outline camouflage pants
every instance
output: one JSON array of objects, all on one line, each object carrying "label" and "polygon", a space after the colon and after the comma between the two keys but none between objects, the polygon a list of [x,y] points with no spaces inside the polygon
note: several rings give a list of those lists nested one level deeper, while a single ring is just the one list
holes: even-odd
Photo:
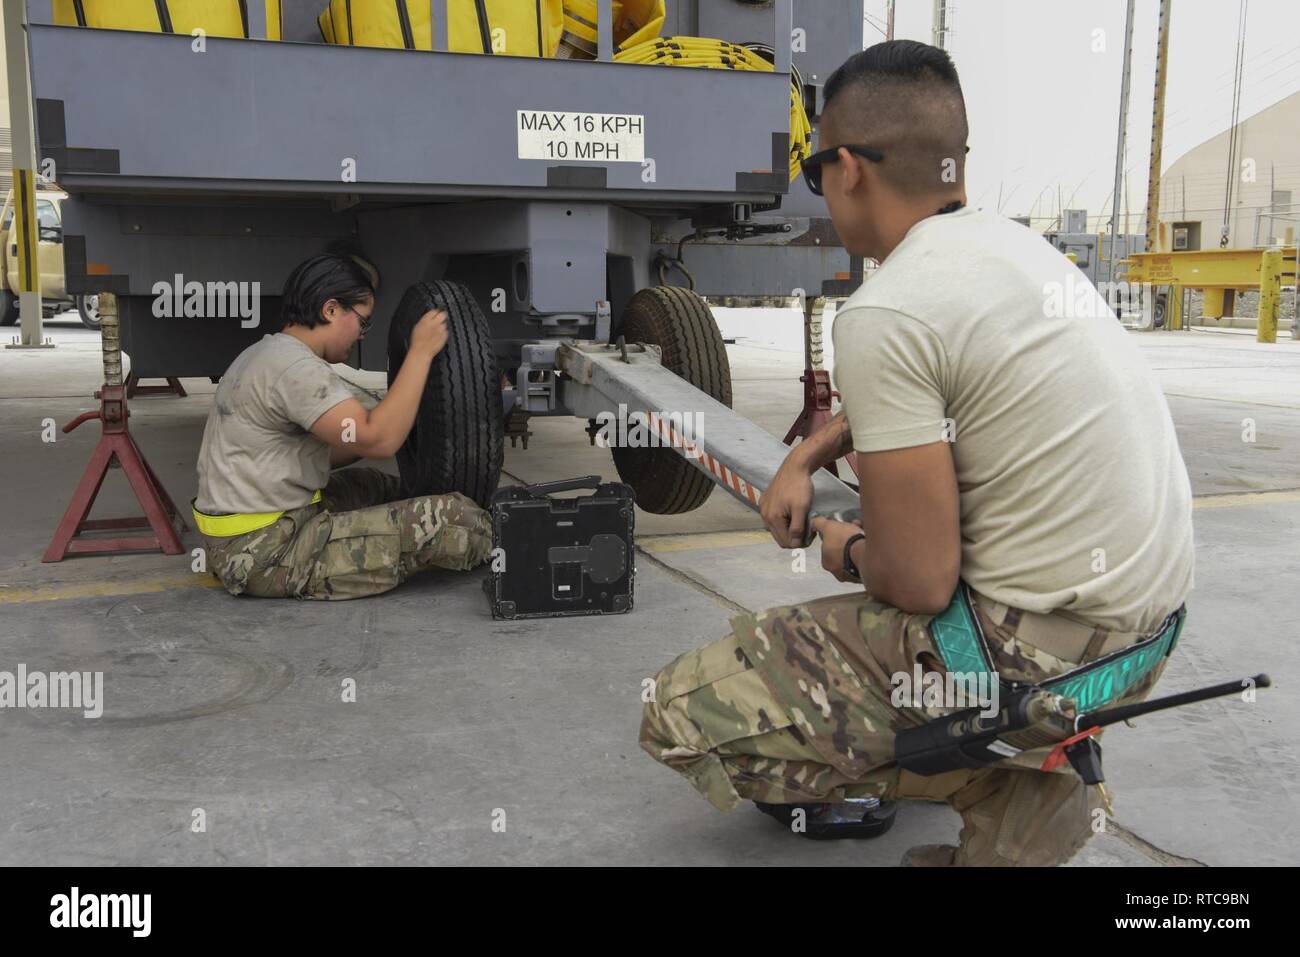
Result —
[{"label": "camouflage pants", "polygon": [[204,536],[210,568],[232,594],[330,600],[352,599],[387,592],[419,570],[435,568],[469,570],[484,562],[490,553],[492,536],[490,517],[474,501],[459,493],[400,499],[400,480],[373,468],[353,468],[333,473],[319,504],[288,511],[272,525],[243,535],[224,538]]},{"label": "camouflage pants", "polygon": [[[892,705],[890,677],[920,664],[924,672],[943,672],[942,659],[928,632],[931,616],[906,614],[863,593],[835,596],[732,618],[733,634],[678,658],[657,675],[655,700],[644,707],[640,746],[659,761],[683,774],[704,797],[721,810],[732,810],[742,798],[770,803],[837,802],[856,797],[946,801],[962,816],[963,826],[955,863],[970,865],[1054,865],[1067,861],[1091,836],[1097,799],[1068,765],[1053,773],[1039,771],[1047,750],[1029,751],[999,766],[923,777],[899,768],[893,761],[895,731],[919,724],[943,711]],[[1037,682],[1070,669],[1073,665],[1031,647],[977,610],[998,671],[1007,679]],[[1160,676],[1163,661],[1121,701],[1142,700]]]}]

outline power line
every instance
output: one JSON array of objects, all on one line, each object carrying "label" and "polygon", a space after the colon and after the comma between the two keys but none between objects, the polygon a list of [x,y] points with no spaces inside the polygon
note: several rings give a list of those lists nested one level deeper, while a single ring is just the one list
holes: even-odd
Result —
[{"label": "power line", "polygon": [[1238,33],[1232,114],[1228,148],[1228,163],[1226,174],[1223,223],[1220,240],[1220,247],[1226,247],[1229,239],[1232,190],[1236,179],[1236,152],[1239,135],[1239,116],[1244,55],[1246,13],[1248,0],[1239,0]]},{"label": "power line", "polygon": [[[1268,60],[1254,59],[1245,69],[1249,71],[1254,70],[1256,75],[1251,75],[1248,79],[1243,75],[1243,86],[1256,86],[1263,81],[1283,70],[1291,69],[1300,65],[1300,61],[1285,65],[1267,76],[1260,77],[1256,74],[1261,64],[1267,66],[1282,58],[1300,53],[1300,48],[1293,48]],[[1212,99],[1218,94],[1237,85],[1234,79],[1216,86],[1209,95],[1198,97],[1195,103],[1178,107],[1170,111],[1169,116],[1188,113],[1195,115],[1207,99]]]}]

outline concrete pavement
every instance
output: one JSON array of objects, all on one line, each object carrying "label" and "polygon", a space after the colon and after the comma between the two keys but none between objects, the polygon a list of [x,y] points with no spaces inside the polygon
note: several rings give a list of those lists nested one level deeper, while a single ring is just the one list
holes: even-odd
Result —
[{"label": "concrete pavement", "polygon": [[[629,616],[496,622],[489,617],[477,573],[431,573],[382,598],[338,604],[233,599],[190,570],[190,557],[137,556],[38,561],[99,436],[94,422],[51,444],[40,441],[44,419],[61,424],[95,404],[89,395],[100,382],[98,337],[72,322],[49,323],[57,350],[0,353],[0,458],[7,500],[0,551],[0,669],[104,671],[105,713],[97,721],[55,710],[0,710],[0,750],[10,771],[0,786],[0,864],[560,863],[565,864],[894,864],[907,846],[955,839],[959,819],[943,805],[905,805],[892,832],[877,841],[824,843],[800,840],[750,808],[721,816],[636,747],[641,682],[677,654],[726,632],[729,614],[834,592],[842,587],[815,568],[800,574],[762,532],[757,516],[718,491],[698,512],[675,517],[638,514],[637,609]],[[1160,694],[1267,670],[1277,686],[1250,705],[1232,698],[1154,717],[1106,735],[1107,773],[1116,797],[1116,822],[1079,857],[1076,864],[1297,864],[1300,701],[1286,690],[1300,677],[1291,646],[1300,621],[1296,592],[1300,530],[1300,342],[1257,345],[1249,335],[1226,332],[1134,334],[1168,394],[1197,499],[1197,577],[1184,639],[1161,684]],[[734,368],[735,408],[780,437],[798,412],[799,316],[790,311],[718,310]],[[152,397],[132,401],[132,432],[178,504],[194,495],[194,465],[213,385],[185,379],[190,398]],[[580,422],[533,419],[530,450],[507,448],[505,481],[538,481],[594,472],[616,478],[607,450],[590,447]],[[95,516],[135,513],[120,473],[109,477]],[[356,682],[356,702],[342,701],[345,680]],[[1244,421],[1253,420],[1255,441],[1243,441]]]}]

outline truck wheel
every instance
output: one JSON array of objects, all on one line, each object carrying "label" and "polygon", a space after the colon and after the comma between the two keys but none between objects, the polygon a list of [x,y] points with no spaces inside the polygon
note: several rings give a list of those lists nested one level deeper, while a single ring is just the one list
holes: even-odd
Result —
[{"label": "truck wheel", "polygon": [[98,309],[98,294],[80,295],[75,296],[76,308],[82,323],[85,327],[94,330],[99,330],[101,326],[101,319]]},{"label": "truck wheel", "polygon": [[2,290],[0,294],[0,326],[9,326],[17,322],[19,318],[19,303],[18,296],[7,290]]},{"label": "truck wheel", "polygon": [[388,379],[390,387],[406,355],[412,328],[427,311],[438,308],[448,314],[448,341],[432,364],[414,425],[396,458],[406,497],[460,492],[487,509],[498,483],[503,461],[503,423],[501,388],[489,325],[468,289],[462,284],[444,281],[415,284],[408,289],[393,315],[388,338]]},{"label": "truck wheel", "polygon": [[[661,286],[643,289],[630,299],[623,315],[622,334],[627,343],[642,342],[661,347],[663,366],[725,405],[732,406],[730,367],[723,340],[707,302],[693,292],[679,287]],[[636,505],[653,514],[677,514],[697,509],[709,498],[715,484],[710,477],[673,449],[662,447],[640,448],[616,447],[611,451],[620,478],[634,489]],[[666,410],[683,413],[696,410]]]}]

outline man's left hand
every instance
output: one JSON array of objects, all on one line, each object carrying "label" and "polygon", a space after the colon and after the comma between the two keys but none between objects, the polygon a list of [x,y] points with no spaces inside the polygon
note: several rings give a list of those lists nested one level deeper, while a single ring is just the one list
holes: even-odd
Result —
[{"label": "man's left hand", "polygon": [[820,517],[815,517],[810,525],[822,542],[822,567],[841,582],[859,583],[859,580],[846,575],[843,561],[845,544],[853,536],[863,531],[859,525],[852,523],[835,521]]}]

